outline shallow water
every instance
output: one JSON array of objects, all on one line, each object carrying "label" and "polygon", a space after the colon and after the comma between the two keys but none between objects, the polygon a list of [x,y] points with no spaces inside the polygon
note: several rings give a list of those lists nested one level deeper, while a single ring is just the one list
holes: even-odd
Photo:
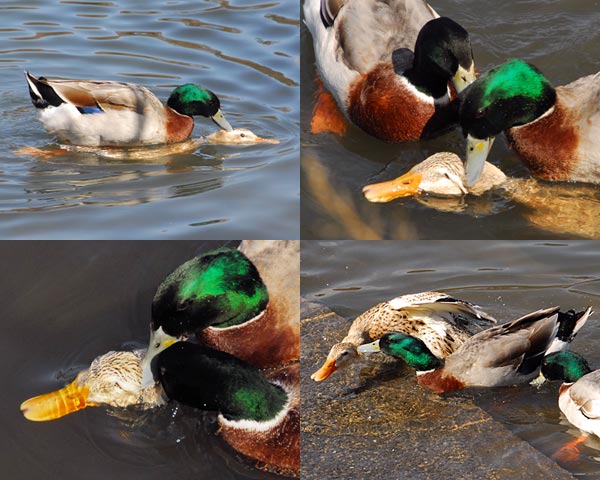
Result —
[{"label": "shallow water", "polygon": [[[321,302],[348,321],[333,339],[322,335],[318,345],[310,347],[321,351],[323,361],[332,344],[342,339],[354,318],[373,305],[402,294],[431,290],[440,290],[478,305],[501,322],[511,320],[537,309],[555,305],[580,310],[589,305],[597,312],[600,304],[600,270],[595,260],[600,246],[597,242],[476,241],[460,242],[368,242],[304,241],[302,245],[302,294],[307,300]],[[553,455],[560,447],[580,434],[563,419],[557,405],[558,384],[554,383],[543,386],[538,390],[527,385],[503,389],[466,390],[457,394],[470,398],[517,435],[548,456]],[[597,347],[600,336],[600,325],[596,312],[590,318],[573,343],[573,349],[586,357],[594,369],[600,366],[600,352]],[[586,442],[577,461],[559,462],[562,467],[579,476],[600,476],[600,443],[597,439]],[[335,374],[317,387],[325,392],[329,389],[339,391],[343,385],[355,385],[365,365],[361,364]],[[401,381],[414,382],[414,375],[402,371],[397,373]],[[417,404],[412,415],[415,419],[427,417]],[[336,397],[336,402],[354,402],[354,395],[347,395],[343,398]],[[312,372],[321,365],[304,365],[305,372]],[[358,395],[369,397],[368,389],[358,389]],[[401,459],[391,461],[390,467],[401,467]],[[535,472],[535,465],[525,465],[523,471]],[[401,408],[400,404],[388,408]]]},{"label": "shallow water", "polygon": [[[1,3],[2,26],[0,30],[0,69],[2,73],[0,128],[4,139],[0,148],[0,238],[128,239],[237,238],[298,238],[298,114],[299,93],[298,10],[283,2],[206,1],[138,2],[129,0],[102,2],[45,0]],[[211,89],[219,96],[224,114],[233,126],[248,128],[260,136],[279,139],[279,145],[234,146],[203,145],[191,154],[170,155],[152,162],[112,160],[89,154],[68,153],[48,160],[12,153],[25,147],[44,147],[54,142],[35,118],[22,70],[30,70],[34,75],[131,82],[146,86],[164,101],[176,85],[193,82]],[[217,128],[209,119],[197,117],[193,138],[209,134]]]},{"label": "shallow water", "polygon": [[[448,203],[425,198],[426,203],[404,198],[385,204],[371,204],[363,197],[362,186],[391,179],[407,171],[410,167],[439,151],[452,151],[464,157],[464,140],[458,130],[436,139],[412,144],[390,145],[377,140],[351,125],[345,138],[332,134],[311,135],[309,129],[315,86],[315,68],[311,34],[306,27],[301,26],[301,82],[302,202],[302,238],[502,239],[573,238],[600,238],[600,227],[597,220],[600,209],[600,188],[570,184],[556,185],[544,184],[544,202],[535,197],[516,199],[498,194],[477,198],[470,196],[461,201]],[[600,23],[600,3],[596,1],[574,0],[528,0],[510,3],[510,7],[493,0],[431,0],[431,4],[440,14],[453,18],[470,32],[477,70],[485,71],[509,58],[517,57],[533,63],[557,86],[600,71],[600,34],[597,27]],[[498,136],[488,159],[510,176],[527,177],[528,172],[508,146],[504,136]],[[564,221],[552,221],[552,212],[559,212],[568,218],[585,217],[592,210],[594,216],[565,226]]]},{"label": "shallow water", "polygon": [[277,478],[255,469],[250,461],[244,460],[217,435],[216,414],[172,405],[144,412],[134,409],[88,408],[52,422],[31,422],[25,419],[19,410],[20,403],[29,397],[61,388],[73,379],[78,371],[87,367],[95,357],[108,351],[145,347],[148,337],[151,301],[157,287],[164,277],[182,263],[198,254],[224,244],[220,242],[22,242],[0,242],[0,260],[6,272],[0,280],[3,310],[3,332],[0,353],[4,386],[0,397],[1,409],[0,462],[3,466],[3,477],[13,479],[52,478],[80,478],[84,471],[87,478],[129,478],[162,479],[169,478],[222,479]]}]

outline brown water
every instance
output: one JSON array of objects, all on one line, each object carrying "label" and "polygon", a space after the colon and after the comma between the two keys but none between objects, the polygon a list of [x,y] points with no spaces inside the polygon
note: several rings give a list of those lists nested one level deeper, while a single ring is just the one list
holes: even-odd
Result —
[{"label": "brown water", "polygon": [[0,358],[3,387],[0,398],[2,434],[0,438],[0,462],[3,470],[2,477],[7,479],[64,478],[164,479],[169,478],[220,479],[267,479],[276,477],[255,469],[216,434],[216,414],[170,404],[162,408],[141,412],[134,409],[89,408],[55,421],[38,423],[26,420],[19,410],[20,403],[31,396],[55,390],[69,382],[97,356],[111,350],[127,350],[146,346],[149,332],[150,306],[155,290],[164,277],[182,263],[198,254],[224,244],[235,246],[233,242],[23,242],[0,242],[0,261],[4,273],[0,281],[3,331]]},{"label": "brown water", "polygon": [[[344,139],[332,134],[310,135],[309,128],[315,85],[315,68],[311,34],[306,27],[301,27],[301,95],[302,189],[301,238],[501,239],[584,238],[600,238],[600,191],[597,187],[587,188],[580,185],[544,185],[544,199],[541,203],[536,196],[517,200],[498,195],[489,195],[481,199],[468,197],[463,201],[433,206],[433,199],[426,204],[409,199],[398,199],[389,204],[372,204],[365,200],[361,190],[364,185],[395,178],[437,151],[453,151],[464,157],[464,141],[460,132],[456,131],[431,141],[397,145],[384,144],[351,125]],[[533,63],[557,86],[600,71],[600,2],[590,0],[527,0],[506,3],[493,0],[441,0],[430,2],[439,14],[451,17],[467,29],[471,36],[477,70],[484,71],[512,57],[517,57]],[[509,176],[526,177],[527,170],[508,147],[504,136],[498,136],[489,159]],[[567,223],[551,217],[559,211],[569,219],[594,213],[592,218]]]},{"label": "brown water", "polygon": [[[475,241],[459,242],[421,241],[417,242],[303,241],[302,246],[302,294],[307,300],[320,302],[348,320],[339,331],[317,334],[310,323],[302,323],[303,351],[321,351],[319,361],[311,365],[303,364],[303,376],[318,368],[332,345],[344,337],[353,319],[371,306],[402,294],[430,290],[440,290],[476,304],[503,323],[540,308],[556,305],[580,310],[590,304],[597,313],[600,303],[600,269],[597,262],[598,242]],[[527,441],[547,456],[554,454],[560,447],[581,433],[563,419],[557,405],[558,384],[554,383],[538,389],[526,385],[503,389],[468,390],[451,396],[472,399],[519,437]],[[322,402],[333,396],[340,409],[354,410],[353,403],[369,402],[368,363],[360,362],[345,371],[335,373],[326,381],[318,385],[311,383],[311,391],[318,390]],[[582,446],[580,459],[573,462],[559,462],[562,467],[575,474],[592,478],[600,477],[600,441],[592,438]],[[588,358],[593,368],[600,368],[600,352],[597,347],[600,336],[600,323],[595,312],[573,342],[573,349]],[[412,373],[400,370],[395,377],[391,371],[379,378],[380,382],[408,383],[412,387],[415,381]],[[427,417],[428,412],[416,403],[411,414],[415,422]],[[356,424],[364,428],[370,414],[377,416],[377,408],[372,411],[363,408],[364,418],[354,418]],[[388,467],[401,469],[402,458],[390,458]],[[316,344],[306,345],[305,336],[318,339]],[[402,409],[403,403],[387,405],[390,410]],[[523,465],[523,471],[536,471],[533,465]],[[325,418],[320,420],[326,429],[327,422]],[[428,442],[438,441],[433,437]]]}]

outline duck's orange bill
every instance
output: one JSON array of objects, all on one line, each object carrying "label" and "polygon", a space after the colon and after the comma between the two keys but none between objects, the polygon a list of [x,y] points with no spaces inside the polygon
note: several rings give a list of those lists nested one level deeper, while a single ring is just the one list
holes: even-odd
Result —
[{"label": "duck's orange bill", "polygon": [[419,173],[411,173],[409,172],[390,181],[367,185],[363,188],[363,192],[367,200],[374,202],[388,202],[396,198],[415,195],[420,192],[420,184],[423,176]]},{"label": "duck's orange bill", "polygon": [[328,378],[333,372],[337,370],[336,364],[335,363],[335,359],[328,359],[319,370],[318,370],[311,375],[311,379],[318,382],[322,381]]},{"label": "duck's orange bill", "polygon": [[90,389],[86,386],[78,385],[76,380],[64,388],[59,390],[31,398],[22,403],[20,408],[26,419],[33,421],[47,421],[57,419],[74,412],[85,408],[88,406],[95,406],[98,404],[87,402]]}]

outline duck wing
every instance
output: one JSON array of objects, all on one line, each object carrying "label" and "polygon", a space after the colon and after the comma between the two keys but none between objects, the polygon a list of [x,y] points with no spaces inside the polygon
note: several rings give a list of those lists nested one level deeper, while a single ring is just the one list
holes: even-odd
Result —
[{"label": "duck wing", "polygon": [[420,29],[428,21],[439,16],[427,2],[420,0],[321,0],[321,19],[326,27],[338,28],[339,53],[348,67],[361,73],[368,73],[378,62],[390,62],[392,54],[395,50],[405,48],[413,50]]},{"label": "duck wing", "polygon": [[26,76],[32,101],[36,107],[41,108],[48,106],[58,106],[64,103],[72,104],[83,113],[94,113],[105,112],[109,110],[129,110],[140,114],[149,107],[156,109],[163,109],[161,102],[145,87],[127,83],[107,81],[59,80],[49,80],[44,77],[35,77],[26,71]]},{"label": "duck wing", "polygon": [[405,295],[397,297],[389,302],[391,307],[397,310],[403,309],[409,312],[423,311],[427,310],[453,324],[462,327],[485,324],[496,323],[496,319],[482,310],[477,306],[470,303],[453,297],[443,292],[421,292],[421,293]]},{"label": "duck wing", "polygon": [[546,309],[539,310],[511,322],[480,332],[469,339],[452,355],[446,359],[446,370],[470,385],[490,386],[507,385],[529,380],[536,375],[545,354],[556,335],[558,331],[558,316],[559,306]]}]

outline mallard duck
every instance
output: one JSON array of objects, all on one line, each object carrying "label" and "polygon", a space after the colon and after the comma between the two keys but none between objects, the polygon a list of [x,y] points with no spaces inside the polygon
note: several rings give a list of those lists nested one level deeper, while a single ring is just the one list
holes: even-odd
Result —
[{"label": "mallard duck", "polygon": [[241,243],[240,249],[224,248],[206,253],[183,264],[167,277],[158,288],[152,304],[151,336],[147,354],[143,361],[143,386],[149,386],[153,382],[150,367],[152,357],[176,341],[196,335],[201,343],[228,352],[261,368],[284,365],[299,358],[299,241],[250,241]]},{"label": "mallard duck", "polygon": [[546,356],[542,366],[542,373],[546,379],[563,381],[559,391],[558,403],[560,409],[570,423],[583,431],[600,437],[600,370],[592,371],[587,362],[581,355],[570,351],[559,351]]},{"label": "mallard duck", "polygon": [[489,71],[480,77],[461,94],[460,111],[460,124],[468,140],[466,168],[468,185],[473,184],[478,178],[494,137],[505,130],[511,145],[534,176],[549,180],[577,181],[600,183],[600,149],[597,144],[600,131],[600,73],[581,78],[567,85],[554,88],[548,79],[534,66],[521,60],[513,59]]},{"label": "mallard duck", "polygon": [[345,116],[364,131],[384,141],[395,142],[413,141],[443,133],[457,121],[457,111],[448,82],[452,81],[458,92],[475,79],[474,63],[468,33],[457,23],[447,18],[441,18],[424,0],[395,0],[384,2],[373,0],[306,0],[304,4],[305,23],[312,34],[317,67],[325,88],[332,93]]},{"label": "mallard duck", "polygon": [[32,102],[45,129],[60,140],[76,145],[93,146],[119,146],[167,144],[186,140],[191,134],[194,126],[193,115],[201,115],[211,119],[222,129],[231,131],[232,127],[222,114],[218,97],[212,92],[197,85],[187,84],[178,87],[171,93],[166,106],[151,92],[145,87],[127,83],[103,81],[65,80],[49,80],[43,77],[36,77],[25,71]]},{"label": "mallard duck", "polygon": [[363,188],[364,195],[370,202],[388,202],[396,198],[421,194],[431,194],[443,196],[460,196],[468,194],[480,195],[503,184],[507,179],[506,175],[499,169],[486,161],[481,175],[471,187],[466,186],[465,172],[462,160],[456,154],[448,152],[441,152],[433,155],[411,168],[406,174],[389,181],[368,185]]},{"label": "mallard duck", "polygon": [[328,378],[334,371],[345,368],[357,359],[359,354],[357,348],[361,345],[378,339],[388,332],[399,331],[412,334],[422,339],[432,352],[441,359],[449,355],[465,341],[469,338],[470,334],[466,326],[478,322],[495,323],[495,319],[473,305],[440,292],[423,292],[400,296],[372,307],[354,320],[345,338],[332,347],[323,366],[311,375],[312,380],[322,381]]},{"label": "mallard duck", "polygon": [[451,391],[469,387],[485,387],[506,386],[529,382],[537,377],[540,371],[543,359],[546,354],[566,347],[586,321],[591,311],[590,307],[581,312],[559,312],[559,306],[536,311],[514,321],[479,332],[468,339],[450,355],[443,359],[438,358],[422,340],[409,334],[396,332],[387,333],[374,343],[359,346],[359,353],[365,353],[380,350],[387,354],[401,359],[417,370],[418,383],[438,393]]},{"label": "mallard duck", "polygon": [[149,408],[161,405],[166,402],[157,383],[145,388],[141,387],[141,360],[146,350],[136,350],[134,351],[111,351],[94,359],[89,368],[79,373],[73,382],[60,390],[31,398],[21,404],[21,410],[26,418],[33,421],[44,421],[53,420],[90,406],[108,405],[115,407],[125,407],[133,405]]},{"label": "mallard duck", "polygon": [[281,474],[298,476],[300,460],[299,362],[264,373],[252,365],[226,353],[186,342],[179,342],[160,353],[153,369],[167,396],[180,402],[199,408],[219,411],[220,433],[236,450],[265,464],[267,468]]},{"label": "mallard duck", "polygon": [[153,362],[153,369],[159,383],[148,388],[141,387],[141,352],[110,352],[97,358],[89,369],[79,374],[74,382],[61,390],[27,400],[20,407],[26,418],[35,421],[52,420],[87,407],[105,404],[120,407],[135,405],[150,408],[163,404],[166,398],[201,409],[218,411],[219,432],[232,447],[243,454],[260,462],[257,467],[282,474],[298,476],[300,448],[299,429],[299,363],[264,372],[229,354],[187,342],[178,342],[169,348],[158,354]]}]

